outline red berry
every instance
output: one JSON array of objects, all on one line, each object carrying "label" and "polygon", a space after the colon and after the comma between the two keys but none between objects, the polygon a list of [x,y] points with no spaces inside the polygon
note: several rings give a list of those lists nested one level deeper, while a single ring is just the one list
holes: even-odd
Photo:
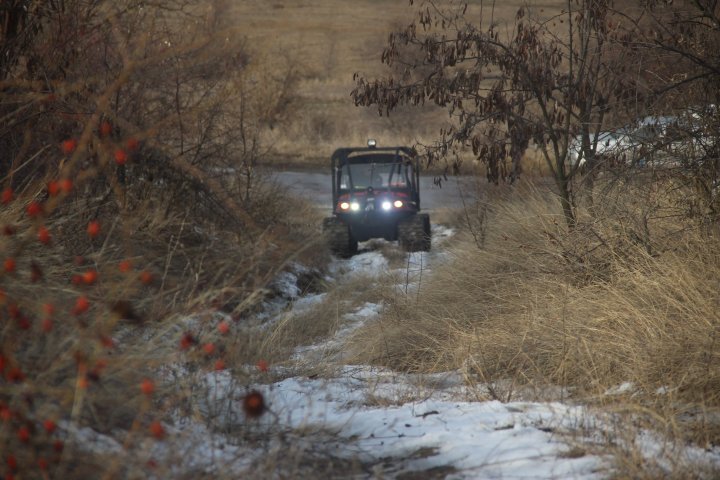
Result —
[{"label": "red berry", "polygon": [[4,268],[5,272],[10,273],[12,273],[16,271],[16,262],[14,258],[7,258],[4,262]]},{"label": "red berry", "polygon": [[47,245],[51,242],[51,237],[49,231],[45,226],[41,226],[38,230],[38,240],[43,244]]},{"label": "red berry", "polygon": [[109,336],[105,335],[100,335],[100,339],[99,337],[100,342],[103,346],[104,347],[109,349],[114,347],[114,343],[113,339]]},{"label": "red berry", "polygon": [[35,217],[38,216],[43,213],[43,209],[42,205],[37,202],[33,201],[27,207],[26,212],[27,210],[27,215],[31,217]]},{"label": "red berry", "polygon": [[216,361],[214,367],[216,371],[220,371],[225,369],[226,367],[225,363],[223,359],[219,359],[217,360]]},{"label": "red berry", "polygon": [[53,304],[49,303],[45,303],[43,306],[43,311],[46,315],[50,316],[54,314],[55,310],[55,308]]},{"label": "red berry", "polygon": [[83,282],[83,278],[81,275],[75,274],[71,276],[71,282],[72,284],[77,286],[81,284]]},{"label": "red berry", "polygon": [[25,380],[25,375],[23,371],[18,367],[14,367],[9,370],[6,379],[12,383],[21,383]]},{"label": "red berry", "polygon": [[256,418],[262,415],[265,411],[265,404],[263,395],[259,391],[254,390],[249,393],[243,400],[243,409],[246,415],[252,418]]},{"label": "red berry", "polygon": [[25,443],[29,441],[31,436],[30,431],[27,426],[23,426],[18,429],[17,434],[18,438],[21,442]]},{"label": "red berry", "polygon": [[100,223],[97,221],[92,221],[88,223],[87,230],[88,235],[92,238],[95,238],[100,232]]},{"label": "red berry", "polygon": [[125,273],[131,270],[132,266],[131,262],[128,260],[124,260],[119,263],[119,270],[123,273]]},{"label": "red berry", "polygon": [[150,432],[152,436],[158,439],[162,439],[165,435],[165,431],[162,425],[159,421],[153,421],[150,425]]},{"label": "red berry", "polygon": [[53,197],[58,195],[59,194],[61,189],[60,185],[57,181],[53,180],[48,183],[47,189],[49,195]]},{"label": "red berry", "polygon": [[47,419],[43,422],[43,426],[45,430],[48,434],[52,434],[56,429],[57,427],[56,423],[52,420],[51,419]]},{"label": "red berry", "polygon": [[115,162],[119,165],[124,165],[127,161],[127,154],[124,150],[120,149],[117,149],[114,153]]},{"label": "red berry", "polygon": [[228,333],[230,329],[230,326],[228,322],[223,321],[218,324],[218,331],[222,334],[224,335]]},{"label": "red berry", "polygon": [[6,462],[8,466],[11,470],[16,470],[17,468],[17,460],[15,456],[11,454],[7,456]]},{"label": "red berry", "polygon": [[64,179],[60,181],[60,189],[66,194],[71,192],[73,187],[73,183],[72,180],[68,179]]},{"label": "red berry", "polygon": [[197,342],[191,333],[187,332],[182,337],[180,343],[180,347],[182,350],[186,350],[192,346]]},{"label": "red berry", "polygon": [[147,395],[151,395],[154,392],[155,388],[153,381],[149,379],[145,379],[140,383],[140,388],[143,394]]},{"label": "red berry", "polygon": [[77,141],[74,139],[68,139],[63,141],[61,147],[62,151],[66,154],[70,154],[75,151],[75,150],[77,146]]},{"label": "red berry", "polygon": [[43,458],[39,458],[38,461],[38,467],[42,470],[47,470],[48,466],[48,464],[47,460]]},{"label": "red berry", "polygon": [[98,272],[95,270],[91,269],[83,273],[82,278],[83,282],[88,285],[91,285],[95,283],[98,277]]},{"label": "red berry", "polygon": [[267,372],[269,367],[268,362],[262,359],[258,361],[256,365],[258,369],[262,372]]},{"label": "red berry", "polygon": [[212,355],[215,351],[215,346],[213,343],[209,342],[203,345],[203,351],[208,355]]},{"label": "red berry", "polygon": [[12,201],[14,197],[14,193],[12,188],[8,187],[4,189],[0,195],[0,199],[2,203],[3,204],[7,204],[11,202]]},{"label": "red berry", "polygon": [[24,316],[19,319],[18,323],[18,327],[22,330],[26,330],[30,329],[31,325],[30,320],[25,316]]},{"label": "red berry", "polygon": [[86,312],[89,308],[90,304],[89,300],[84,296],[80,296],[76,301],[75,306],[72,312],[76,315],[79,315]]},{"label": "red berry", "polygon": [[15,234],[16,232],[16,228],[11,225],[5,225],[3,228],[3,234],[6,236],[11,236]]},{"label": "red berry", "polygon": [[126,145],[127,149],[133,151],[138,149],[139,145],[139,141],[136,139],[131,137],[127,139]]},{"label": "red berry", "polygon": [[142,271],[140,275],[140,280],[143,284],[147,285],[151,284],[153,280],[153,274],[147,271]]},{"label": "red berry", "polygon": [[112,130],[112,125],[107,121],[103,121],[100,125],[99,131],[101,136],[107,136],[111,134]]}]

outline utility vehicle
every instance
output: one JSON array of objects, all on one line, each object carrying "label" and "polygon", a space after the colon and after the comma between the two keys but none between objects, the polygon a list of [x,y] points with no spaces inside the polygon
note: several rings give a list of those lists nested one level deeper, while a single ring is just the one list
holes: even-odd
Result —
[{"label": "utility vehicle", "polygon": [[420,212],[419,171],[418,156],[414,149],[407,147],[378,147],[374,141],[370,140],[367,147],[353,148],[341,148],[335,151],[331,158],[333,216],[323,219],[323,230],[328,246],[333,253],[342,257],[349,257],[357,252],[358,242],[376,238],[383,238],[390,241],[397,240],[406,251],[428,251],[431,246],[431,235],[429,215]]}]

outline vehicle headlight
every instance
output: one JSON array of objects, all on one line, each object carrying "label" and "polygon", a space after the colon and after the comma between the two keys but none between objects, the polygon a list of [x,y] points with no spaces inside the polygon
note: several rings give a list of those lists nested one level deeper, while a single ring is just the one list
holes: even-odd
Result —
[{"label": "vehicle headlight", "polygon": [[360,206],[358,202],[352,202],[350,206],[351,210],[354,211],[358,211],[360,208]]},{"label": "vehicle headlight", "polygon": [[395,208],[401,208],[403,206],[403,202],[400,200],[396,200],[393,205],[394,205]]},{"label": "vehicle headlight", "polygon": [[340,205],[341,210],[348,210],[350,208],[350,204],[347,202],[341,202]]},{"label": "vehicle headlight", "polygon": [[391,202],[387,201],[383,201],[381,207],[382,205],[382,209],[388,211],[386,210],[390,210],[392,207],[392,206]]}]

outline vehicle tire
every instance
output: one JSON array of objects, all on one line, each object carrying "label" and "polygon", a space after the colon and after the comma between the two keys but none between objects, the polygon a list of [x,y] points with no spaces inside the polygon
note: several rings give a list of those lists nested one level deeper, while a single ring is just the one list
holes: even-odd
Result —
[{"label": "vehicle tire", "polygon": [[358,247],[358,241],[353,237],[349,227],[334,217],[330,217],[323,220],[323,232],[326,243],[331,252],[340,257],[347,258],[357,253]]},{"label": "vehicle tire", "polygon": [[417,214],[402,220],[398,225],[398,237],[400,245],[403,249],[409,252],[424,251],[429,251],[431,247],[431,233],[429,215],[425,214]]}]

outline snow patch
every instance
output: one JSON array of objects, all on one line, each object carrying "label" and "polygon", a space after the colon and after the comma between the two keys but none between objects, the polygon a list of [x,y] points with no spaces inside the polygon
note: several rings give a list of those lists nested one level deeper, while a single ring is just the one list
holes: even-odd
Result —
[{"label": "snow patch", "polygon": [[455,235],[455,229],[439,224],[432,224],[431,227],[432,238],[433,242],[437,241],[441,241],[451,237]]},{"label": "snow patch", "polygon": [[[565,456],[566,446],[562,439],[563,434],[583,423],[587,412],[582,408],[553,403],[531,403],[471,402],[438,398],[415,399],[396,405],[368,405],[368,398],[374,398],[379,386],[377,375],[384,372],[368,367],[346,367],[340,377],[326,380],[301,378],[289,378],[268,387],[256,386],[263,391],[274,415],[261,418],[260,423],[268,429],[283,427],[309,432],[330,431],[347,443],[349,448],[339,451],[341,455],[358,456],[368,462],[390,457],[396,459],[405,471],[420,471],[438,467],[452,466],[461,471],[454,478],[500,477],[505,478],[601,478],[600,472],[607,472],[606,460],[598,456],[586,455],[576,459]],[[230,398],[234,396],[227,381],[213,383],[221,397]],[[430,454],[417,458],[411,454],[422,449]],[[407,382],[407,378],[393,374],[399,383]],[[229,410],[241,410],[238,404]]]},{"label": "snow patch", "polygon": [[625,382],[621,384],[613,387],[612,387],[605,392],[605,395],[611,396],[627,394],[632,394],[635,390],[635,385],[631,382]]},{"label": "snow patch", "polygon": [[379,252],[375,251],[371,251],[358,254],[346,260],[332,262],[329,270],[332,276],[348,276],[352,277],[363,276],[377,277],[388,271],[388,260]]},{"label": "snow patch", "polygon": [[298,277],[295,273],[288,271],[283,271],[276,276],[271,285],[271,288],[279,294],[282,298],[289,299],[296,299],[301,293],[300,289],[298,286]]}]

